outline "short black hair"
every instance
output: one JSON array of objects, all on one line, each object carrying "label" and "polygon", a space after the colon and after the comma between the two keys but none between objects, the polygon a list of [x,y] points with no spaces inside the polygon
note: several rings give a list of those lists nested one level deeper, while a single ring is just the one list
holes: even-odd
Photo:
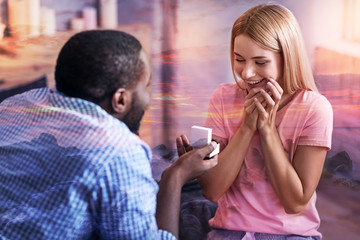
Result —
[{"label": "short black hair", "polygon": [[118,88],[130,88],[136,85],[143,73],[144,69],[144,63],[140,58],[141,44],[136,38],[129,34],[124,32],[113,30],[92,30],[78,33],[71,37],[65,44],[61,50],[58,57],[55,70],[55,80],[57,90],[71,97],[78,97],[95,103],[99,103],[107,97],[111,96]]}]

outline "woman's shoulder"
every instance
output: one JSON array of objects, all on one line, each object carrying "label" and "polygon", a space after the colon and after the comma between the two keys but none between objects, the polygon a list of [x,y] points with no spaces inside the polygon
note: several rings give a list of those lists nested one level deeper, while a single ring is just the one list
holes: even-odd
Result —
[{"label": "woman's shoulder", "polygon": [[234,95],[238,95],[242,93],[243,91],[240,89],[239,88],[236,83],[222,83],[218,85],[218,86],[214,91],[213,95],[220,95],[225,97],[229,97],[229,96],[233,97]]},{"label": "woman's shoulder", "polygon": [[316,91],[306,90],[300,90],[298,93],[298,94],[301,98],[298,99],[303,102],[313,103],[320,104],[318,103],[329,105],[327,104],[331,104],[330,103],[326,97],[320,93]]},{"label": "woman's shoulder", "polygon": [[315,91],[305,90],[299,90],[298,94],[297,92],[298,97],[294,98],[301,104],[305,104],[310,107],[314,109],[316,109],[324,111],[328,111],[332,112],[332,108],[331,104],[327,98],[319,92]]},{"label": "woman's shoulder", "polygon": [[224,83],[220,83],[218,87],[216,88],[220,89],[218,88],[222,89],[226,89],[229,90],[238,89],[238,85],[237,87],[236,83],[231,82],[228,82]]}]

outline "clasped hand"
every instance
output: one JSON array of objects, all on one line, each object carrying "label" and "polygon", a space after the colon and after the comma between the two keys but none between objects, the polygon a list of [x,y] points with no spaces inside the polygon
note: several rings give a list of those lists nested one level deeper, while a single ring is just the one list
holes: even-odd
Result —
[{"label": "clasped hand", "polygon": [[268,131],[275,128],[275,119],[276,115],[283,92],[282,88],[280,86],[277,82],[270,78],[265,87],[256,87],[251,89],[246,97],[244,106],[246,114],[245,119],[245,125],[254,131],[258,129],[260,133],[266,131]]}]

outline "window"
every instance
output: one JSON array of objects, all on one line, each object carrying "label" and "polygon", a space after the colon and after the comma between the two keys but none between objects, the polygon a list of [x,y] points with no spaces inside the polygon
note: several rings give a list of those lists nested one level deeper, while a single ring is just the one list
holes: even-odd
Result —
[{"label": "window", "polygon": [[344,30],[344,38],[347,40],[353,41],[360,42],[360,0],[344,0]]}]

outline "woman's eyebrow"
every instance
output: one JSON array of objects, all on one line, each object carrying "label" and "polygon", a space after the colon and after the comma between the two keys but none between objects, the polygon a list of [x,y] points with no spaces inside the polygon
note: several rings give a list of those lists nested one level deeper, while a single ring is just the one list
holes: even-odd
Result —
[{"label": "woman's eyebrow", "polygon": [[265,56],[256,56],[251,59],[263,59],[268,57]]},{"label": "woman's eyebrow", "polygon": [[[254,56],[256,57],[252,57],[252,59],[264,59],[269,57],[263,56]],[[235,52],[234,53],[235,55],[239,57],[243,58],[241,55]]]}]

